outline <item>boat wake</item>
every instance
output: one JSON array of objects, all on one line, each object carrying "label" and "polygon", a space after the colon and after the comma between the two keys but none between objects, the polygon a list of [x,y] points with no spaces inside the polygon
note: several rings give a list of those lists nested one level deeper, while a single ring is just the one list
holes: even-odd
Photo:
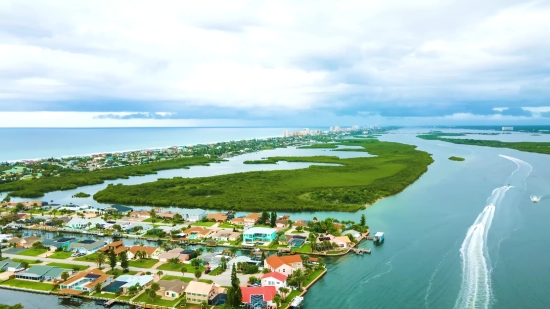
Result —
[{"label": "boat wake", "polygon": [[[479,308],[488,309],[491,302],[491,272],[487,247],[487,236],[490,229],[496,208],[499,206],[507,191],[515,186],[506,185],[501,187],[494,189],[483,210],[478,216],[468,231],[460,249],[462,264],[462,282],[460,292],[454,307],[455,309],[468,308]],[[525,178],[529,175],[532,169],[531,165],[519,159],[502,155],[499,156],[516,163],[517,167],[507,180],[509,180],[517,173],[525,177],[523,181],[526,187]]]}]

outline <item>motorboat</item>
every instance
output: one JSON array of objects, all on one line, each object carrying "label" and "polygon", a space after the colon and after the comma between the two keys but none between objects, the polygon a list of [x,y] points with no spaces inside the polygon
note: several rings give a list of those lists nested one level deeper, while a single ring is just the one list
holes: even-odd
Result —
[{"label": "motorboat", "polygon": [[534,203],[538,203],[540,199],[540,198],[536,196],[532,196],[530,197],[532,202]]}]

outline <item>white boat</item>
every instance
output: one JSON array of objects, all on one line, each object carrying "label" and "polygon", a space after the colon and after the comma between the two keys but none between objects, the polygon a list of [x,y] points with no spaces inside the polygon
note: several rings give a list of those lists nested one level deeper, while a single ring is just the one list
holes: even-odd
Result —
[{"label": "white boat", "polygon": [[536,196],[532,196],[530,197],[532,202],[534,203],[538,203],[540,199],[540,198]]}]

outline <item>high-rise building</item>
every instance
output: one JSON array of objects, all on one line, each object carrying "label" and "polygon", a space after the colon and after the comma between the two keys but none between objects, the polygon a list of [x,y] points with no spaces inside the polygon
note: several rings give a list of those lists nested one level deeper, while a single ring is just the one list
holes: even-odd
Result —
[{"label": "high-rise building", "polygon": [[283,133],[283,137],[289,137],[289,131],[288,130],[284,130]]},{"label": "high-rise building", "polygon": [[329,132],[333,132],[334,130],[335,129],[331,126],[329,130]]}]

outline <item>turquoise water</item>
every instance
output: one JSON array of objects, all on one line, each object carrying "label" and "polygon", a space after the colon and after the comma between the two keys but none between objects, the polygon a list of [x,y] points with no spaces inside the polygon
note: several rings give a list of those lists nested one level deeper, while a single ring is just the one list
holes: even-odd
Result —
[{"label": "turquoise water", "polygon": [[198,236],[196,234],[192,234],[187,237],[190,239],[194,239]]},{"label": "turquoise water", "polygon": [[[354,213],[316,212],[291,214],[292,220],[331,217],[358,220],[363,212],[373,232],[384,231],[387,239],[384,244],[376,247],[370,242],[361,243],[362,248],[372,248],[372,254],[361,256],[350,255],[326,260],[330,272],[306,294],[306,308],[533,308],[550,308],[550,294],[546,293],[550,284],[550,250],[547,245],[550,232],[550,198],[550,156],[504,149],[449,144],[444,142],[417,139],[414,134],[388,134],[380,139],[413,144],[433,155],[435,161],[418,181],[399,194],[382,200],[363,211]],[[186,177],[245,171],[248,167],[237,157],[232,161],[207,167],[190,168]],[[269,153],[249,154],[247,158],[263,157],[271,155],[296,155],[305,151],[315,151],[307,154],[329,154],[321,150],[280,149]],[[155,180],[160,174],[123,180],[132,183]],[[47,296],[18,297],[32,305],[39,299]],[[61,200],[70,198],[71,192],[51,192]],[[447,160],[452,155],[464,157],[467,161],[459,162]],[[16,301],[4,291],[0,291],[0,298],[8,297],[10,303]],[[535,204],[529,198],[533,195],[542,196],[542,200]],[[512,139],[509,134],[490,137],[503,140]],[[107,184],[87,187],[86,192],[102,188]],[[186,171],[167,171],[169,175],[178,175]],[[296,168],[282,165],[268,168]],[[545,135],[540,141],[549,141],[550,137]],[[10,295],[32,295],[10,292]],[[411,130],[400,133],[416,133]]]}]

